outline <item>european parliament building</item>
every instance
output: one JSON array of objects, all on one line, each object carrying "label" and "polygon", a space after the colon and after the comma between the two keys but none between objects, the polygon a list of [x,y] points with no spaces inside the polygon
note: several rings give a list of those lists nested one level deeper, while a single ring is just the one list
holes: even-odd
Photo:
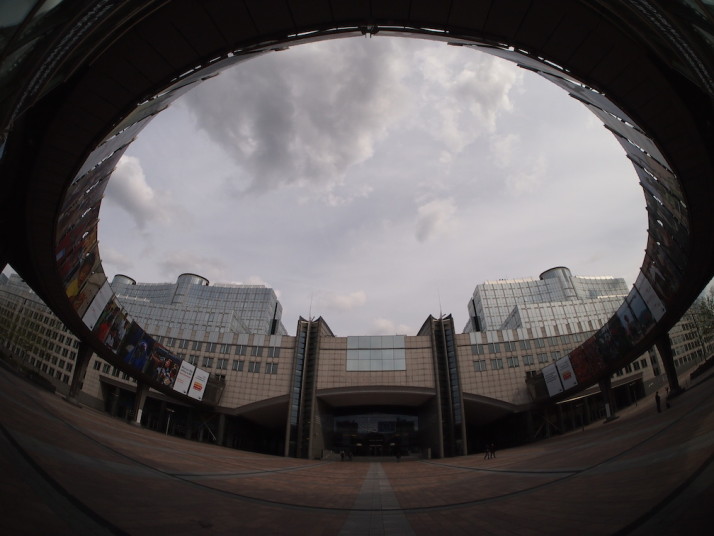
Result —
[{"label": "european parliament building", "polygon": [[[212,404],[193,404],[152,389],[139,398],[137,380],[95,355],[90,360],[78,398],[79,402],[164,433],[231,447],[289,456],[319,458],[342,451],[357,456],[403,455],[442,457],[474,453],[495,440],[500,447],[530,441],[606,418],[606,408],[598,385],[556,404],[540,405],[533,380],[547,364],[556,362],[590,337],[611,317],[628,293],[627,283],[621,278],[573,276],[566,267],[549,269],[536,278],[488,281],[478,285],[468,303],[469,319],[462,333],[456,333],[452,316],[428,317],[416,335],[337,337],[323,318],[298,320],[294,337],[282,326],[282,308],[273,290],[259,285],[213,285],[197,274],[182,274],[175,283],[138,283],[125,275],[114,276],[111,286],[122,306],[157,341],[150,350],[138,342],[124,348],[126,359],[145,351],[144,373],[155,359],[154,377],[173,374],[162,369],[162,351],[209,372]],[[7,352],[32,368],[61,393],[67,392],[78,344],[76,339],[17,275],[0,276],[0,321]],[[653,348],[612,376],[611,405],[620,408],[667,385],[657,350]],[[677,370],[681,374],[709,355],[708,342],[702,339],[694,317],[688,313],[670,332]],[[131,326],[117,315],[98,322],[98,333],[108,346],[127,340]]]}]

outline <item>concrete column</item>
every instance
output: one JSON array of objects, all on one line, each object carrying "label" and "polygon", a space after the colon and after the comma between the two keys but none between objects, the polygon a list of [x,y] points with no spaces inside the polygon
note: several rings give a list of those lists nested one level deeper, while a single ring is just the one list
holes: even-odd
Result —
[{"label": "concrete column", "polygon": [[614,410],[611,403],[611,377],[607,376],[599,381],[599,385],[602,394],[605,407],[606,417],[606,421],[608,421],[617,418],[614,414]]},{"label": "concrete column", "polygon": [[144,404],[148,393],[149,387],[148,385],[141,382],[137,382],[137,386],[135,395],[134,410],[134,419],[133,424],[140,425],[143,409]]},{"label": "concrete column", "polygon": [[120,388],[116,385],[112,390],[110,397],[111,397],[110,404],[110,410],[109,412],[112,417],[116,417],[118,412],[118,406],[120,395]]},{"label": "concrete column", "polygon": [[665,333],[656,340],[655,344],[659,353],[669,384],[669,396],[675,396],[679,394],[683,391],[679,384],[675,366],[673,352],[671,344],[671,340],[668,333]]},{"label": "concrete column", "polygon": [[76,357],[69,391],[66,400],[75,400],[81,390],[87,367],[91,358],[93,351],[91,347],[85,341],[80,341]]},{"label": "concrete column", "polygon": [[224,413],[218,413],[218,422],[217,439],[216,437],[217,444],[223,446],[224,442],[225,432],[225,417],[226,417]]}]

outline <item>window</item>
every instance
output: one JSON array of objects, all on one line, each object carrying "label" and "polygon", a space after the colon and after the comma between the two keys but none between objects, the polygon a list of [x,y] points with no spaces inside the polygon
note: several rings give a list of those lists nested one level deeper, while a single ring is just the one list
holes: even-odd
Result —
[{"label": "window", "polygon": [[516,350],[516,346],[514,342],[505,341],[507,342],[503,342],[504,350],[506,352],[512,352]]},{"label": "window", "polygon": [[213,365],[213,358],[209,357],[204,357],[202,363],[204,367],[212,367]]},{"label": "window", "polygon": [[280,347],[269,347],[268,350],[268,357],[271,358],[278,358],[280,355]]},{"label": "window", "polygon": [[646,359],[642,359],[640,362],[641,366],[643,369],[648,367],[648,364]]},{"label": "window", "polygon": [[194,365],[196,365],[198,362],[198,356],[193,354],[190,354],[188,358],[188,360],[189,364]]},{"label": "window", "polygon": [[266,363],[266,367],[265,372],[267,374],[277,374],[278,370],[278,363]]},{"label": "window", "polygon": [[489,353],[499,353],[500,351],[500,343],[489,343],[488,345],[489,349]]},{"label": "window", "polygon": [[523,363],[525,366],[534,365],[534,359],[533,355],[527,354],[529,355],[524,355],[522,359],[523,359]]},{"label": "window", "polygon": [[107,374],[110,372],[111,368],[111,366],[107,363],[105,363],[102,367],[102,372]]},{"label": "window", "polygon": [[255,373],[259,373],[260,371],[260,362],[256,362],[250,361],[249,363],[248,372]]},{"label": "window", "polygon": [[192,349],[196,351],[200,351],[202,348],[202,341],[193,341],[192,348]]},{"label": "window", "polygon": [[537,354],[537,358],[539,363],[547,363],[548,361],[548,359],[547,354],[543,353],[539,354]]},{"label": "window", "polygon": [[232,363],[232,370],[235,371],[243,371],[244,365],[244,361],[240,360],[241,361],[234,360]]},{"label": "window", "polygon": [[498,370],[503,369],[503,360],[501,359],[491,359],[491,366],[492,370]]},{"label": "window", "polygon": [[531,348],[530,341],[528,340],[521,340],[520,343],[520,348],[523,350],[528,350]]},{"label": "window", "polygon": [[176,344],[176,339],[174,338],[167,338],[166,345],[167,346],[175,346]]},{"label": "window", "polygon": [[482,355],[486,352],[484,346],[486,345],[479,344],[475,344],[471,346],[473,355]]},{"label": "window", "polygon": [[507,360],[509,368],[514,368],[519,367],[519,362],[517,357],[511,357],[507,359]]},{"label": "window", "polygon": [[179,339],[178,341],[178,345],[179,349],[188,349],[189,345],[189,341],[184,339]]},{"label": "window", "polygon": [[485,360],[476,360],[472,363],[474,363],[474,370],[477,372],[481,372],[486,370],[487,369]]},{"label": "window", "polygon": [[220,370],[224,370],[227,369],[228,364],[228,360],[224,358],[221,358],[217,360],[217,364],[216,368]]},{"label": "window", "polygon": [[632,364],[634,370],[640,370],[640,363],[638,361],[634,361]]},{"label": "window", "polygon": [[101,365],[100,361],[95,361],[93,365],[93,369],[96,370],[100,370],[101,366]]},{"label": "window", "polygon": [[544,348],[545,346],[545,341],[542,339],[535,339],[536,347],[539,348]]},{"label": "window", "polygon": [[631,373],[632,371],[632,366],[629,364],[625,366],[625,372],[627,373]]},{"label": "window", "polygon": [[534,370],[532,371],[526,371],[526,377],[529,378],[533,378],[537,376],[538,375],[538,371],[534,371]]},{"label": "window", "polygon": [[208,352],[215,353],[217,348],[217,343],[207,343],[206,350]]},{"label": "window", "polygon": [[222,354],[227,354],[231,351],[230,350],[231,345],[227,344],[222,344],[221,346],[221,350],[220,350]]},{"label": "window", "polygon": [[254,356],[261,357],[262,355],[262,351],[263,347],[261,346],[256,346],[251,349],[251,355]]},{"label": "window", "polygon": [[235,355],[246,355],[246,347],[243,345],[237,345],[235,351]]}]

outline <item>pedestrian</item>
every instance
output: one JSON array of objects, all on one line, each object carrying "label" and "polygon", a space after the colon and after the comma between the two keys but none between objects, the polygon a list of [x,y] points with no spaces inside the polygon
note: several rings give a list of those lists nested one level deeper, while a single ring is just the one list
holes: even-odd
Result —
[{"label": "pedestrian", "polygon": [[656,408],[658,413],[661,413],[661,399],[659,394],[657,390],[655,396]]},{"label": "pedestrian", "polygon": [[491,442],[490,447],[490,456],[491,458],[495,458],[495,442]]}]

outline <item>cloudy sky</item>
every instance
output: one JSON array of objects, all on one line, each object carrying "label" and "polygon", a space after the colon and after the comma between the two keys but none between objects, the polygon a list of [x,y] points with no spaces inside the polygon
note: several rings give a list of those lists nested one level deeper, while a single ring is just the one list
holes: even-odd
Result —
[{"label": "cloudy sky", "polygon": [[174,281],[181,272],[196,272],[215,282],[259,283],[274,287],[284,308],[283,323],[292,335],[298,316],[323,316],[337,335],[415,333],[429,314],[453,314],[459,330],[467,321],[467,303],[476,284],[498,278],[533,277],[552,266],[567,265],[575,275],[616,275],[634,284],[646,243],[645,202],[635,174],[618,143],[587,110],[554,85],[503,60],[473,50],[436,43],[376,36],[298,46],[251,60],[208,81],[163,112],[139,136],[112,176],[101,210],[100,251],[107,274],[124,273],[142,282]]}]

